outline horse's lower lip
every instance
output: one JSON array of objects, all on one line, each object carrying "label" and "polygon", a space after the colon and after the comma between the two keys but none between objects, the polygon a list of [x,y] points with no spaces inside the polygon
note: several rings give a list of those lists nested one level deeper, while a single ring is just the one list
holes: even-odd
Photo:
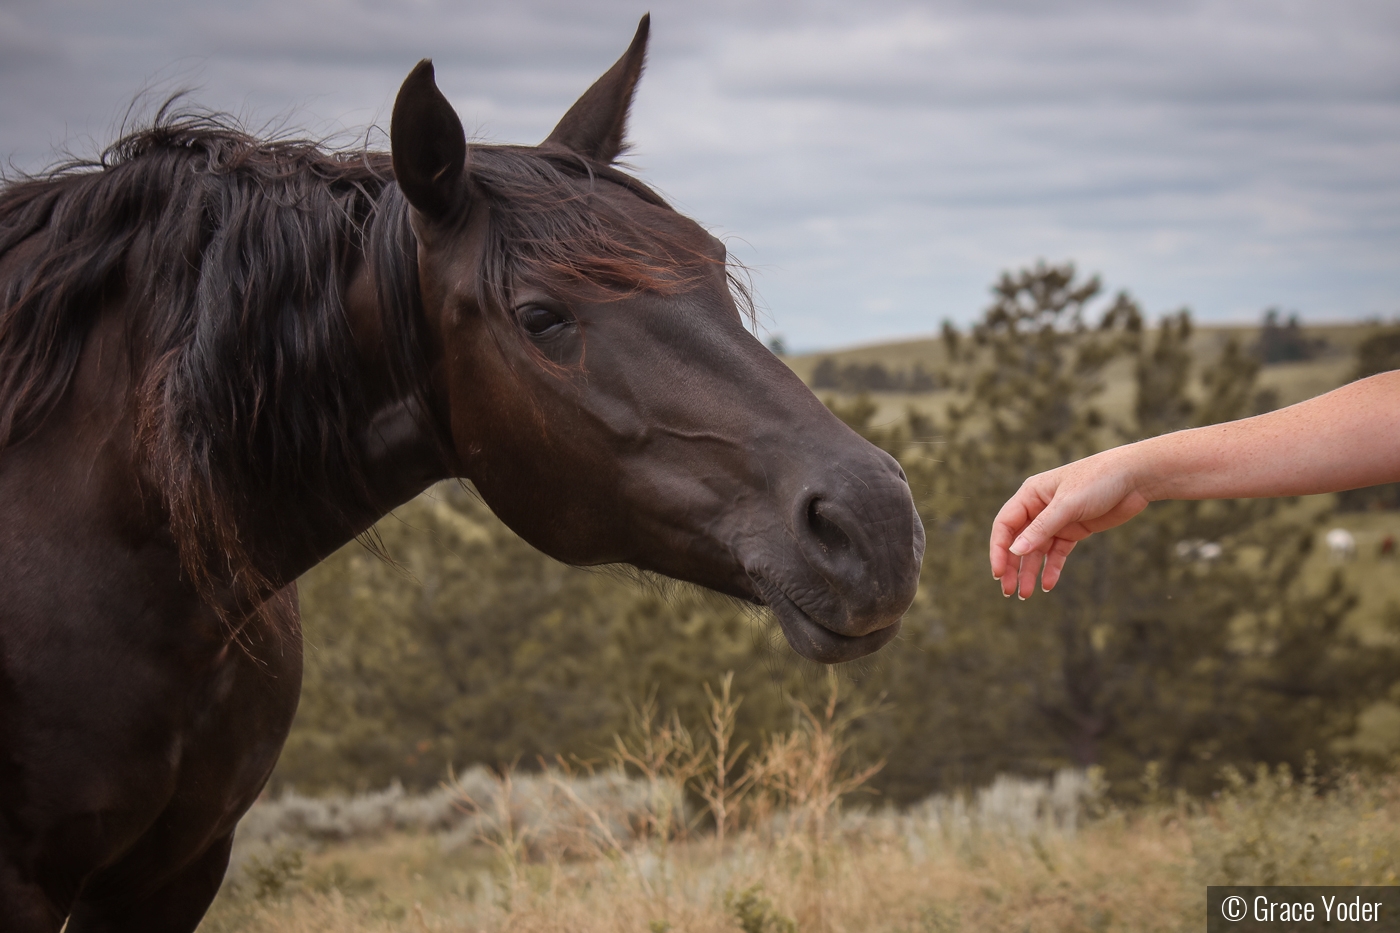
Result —
[{"label": "horse's lower lip", "polygon": [[898,632],[901,626],[899,621],[876,631],[860,636],[846,636],[830,630],[810,617],[777,586],[761,576],[753,575],[753,579],[764,601],[776,616],[787,640],[793,649],[807,659],[821,663],[830,664],[853,660],[874,652],[890,641]]}]

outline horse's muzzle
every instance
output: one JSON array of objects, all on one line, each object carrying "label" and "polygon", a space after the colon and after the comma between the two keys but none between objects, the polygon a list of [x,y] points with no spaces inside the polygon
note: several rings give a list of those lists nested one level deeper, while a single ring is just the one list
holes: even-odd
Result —
[{"label": "horse's muzzle", "polygon": [[751,566],[748,574],[761,598],[775,614],[791,646],[804,657],[827,664],[850,660],[878,650],[898,633],[900,621],[916,594],[926,537],[902,471],[890,456],[878,451],[879,462],[872,464],[867,457],[858,472],[840,461],[832,464],[824,480],[803,485],[791,507],[787,523],[789,545],[781,556],[771,553],[759,566]]}]

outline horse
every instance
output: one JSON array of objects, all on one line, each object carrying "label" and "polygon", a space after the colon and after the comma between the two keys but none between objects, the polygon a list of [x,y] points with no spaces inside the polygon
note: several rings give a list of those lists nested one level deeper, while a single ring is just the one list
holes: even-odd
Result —
[{"label": "horse", "polygon": [[626,53],[576,101],[540,146],[470,145],[426,58],[404,80],[392,110],[389,152],[336,152],[302,140],[256,138],[219,117],[169,105],[94,161],[11,181],[0,193],[0,910],[10,933],[194,930],[222,882],[236,825],[268,780],[297,708],[302,663],[295,590],[297,577],[435,481],[460,477],[522,538],[573,565],[629,564],[769,608],[796,653],[827,664],[863,656],[892,640],[916,590],[926,535],[899,464],[844,425],[750,332],[724,245],[617,164],[650,27],[644,17]]}]

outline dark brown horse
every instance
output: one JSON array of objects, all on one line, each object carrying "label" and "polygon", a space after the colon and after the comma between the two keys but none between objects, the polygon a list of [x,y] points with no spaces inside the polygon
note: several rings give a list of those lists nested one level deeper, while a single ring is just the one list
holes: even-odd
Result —
[{"label": "dark brown horse", "polygon": [[221,883],[236,823],[267,781],[297,706],[301,661],[293,580],[390,510],[442,477],[467,477],[508,525],[547,553],[574,564],[626,562],[771,607],[793,648],[810,659],[835,663],[871,652],[892,638],[915,590],[925,536],[898,465],[843,426],[745,328],[720,243],[614,166],[645,48],[646,19],[626,55],[579,100],[540,147],[470,147],[426,60],[408,75],[392,112],[392,154],[330,155],[307,143],[254,140],[211,119],[166,114],[113,146],[100,162],[13,183],[0,192],[0,927],[12,933],[119,931],[192,931]]}]

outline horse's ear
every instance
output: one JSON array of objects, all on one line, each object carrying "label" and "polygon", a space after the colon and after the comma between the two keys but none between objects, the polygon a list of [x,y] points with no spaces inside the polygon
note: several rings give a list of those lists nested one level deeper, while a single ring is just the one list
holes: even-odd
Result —
[{"label": "horse's ear", "polygon": [[400,188],[411,205],[429,218],[440,219],[456,206],[465,166],[466,144],[463,127],[455,111],[436,86],[431,59],[423,59],[409,74],[400,89],[393,108],[390,134],[394,174]]},{"label": "horse's ear", "polygon": [[560,121],[543,144],[560,146],[604,164],[611,164],[625,148],[625,134],[628,112],[643,68],[649,31],[649,13],[642,17],[635,35],[628,49],[618,61],[580,97]]}]

